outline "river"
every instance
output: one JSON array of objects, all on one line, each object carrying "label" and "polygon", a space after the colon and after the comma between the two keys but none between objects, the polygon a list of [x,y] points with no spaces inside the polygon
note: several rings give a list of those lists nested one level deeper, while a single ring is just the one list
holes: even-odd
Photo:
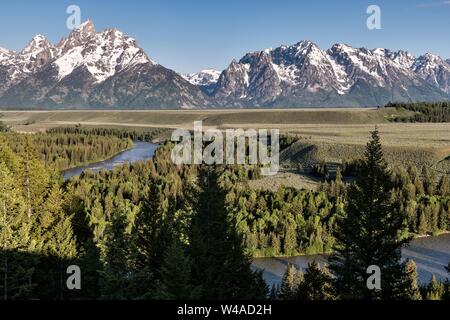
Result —
[{"label": "river", "polygon": [[[450,261],[450,234],[445,234],[440,236],[419,238],[414,240],[406,247],[402,251],[402,255],[404,259],[410,258],[414,260],[417,266],[419,275],[419,280],[424,283],[429,282],[433,273],[438,280],[445,280],[448,275],[444,267],[446,267]],[[321,264],[325,263],[327,259],[327,255],[311,255],[309,256],[303,256],[284,258],[255,258],[253,262],[253,267],[257,269],[263,270],[263,277],[269,285],[276,283],[280,283],[283,275],[289,262],[293,264],[298,268],[304,270],[309,262],[316,261]]]},{"label": "river", "polygon": [[[450,234],[440,236],[420,238],[412,241],[409,246],[403,249],[402,253],[404,258],[411,258],[416,262],[418,269],[420,281],[428,282],[434,273],[437,278],[442,280],[446,278],[447,274],[444,268],[450,261]],[[107,160],[67,170],[63,172],[64,180],[79,175],[84,171],[88,169],[97,172],[104,169],[111,170],[115,167],[123,164],[127,162],[132,163],[137,161],[148,160],[152,158],[159,145],[146,142],[135,142],[133,147]],[[298,267],[304,269],[308,263],[314,260],[323,263],[327,260],[325,255],[314,255],[312,256],[303,256],[287,258],[255,258],[253,262],[253,267],[259,269],[264,270],[263,274],[266,281],[270,284],[275,283],[279,283],[289,261]]]},{"label": "river", "polygon": [[72,177],[80,175],[86,170],[90,170],[94,172],[98,172],[102,170],[111,170],[115,167],[123,164],[128,162],[129,163],[140,161],[148,160],[152,158],[158,146],[157,144],[146,142],[138,141],[134,143],[133,147],[123,152],[122,152],[111,158],[106,160],[66,170],[62,172],[64,179],[67,180]]}]

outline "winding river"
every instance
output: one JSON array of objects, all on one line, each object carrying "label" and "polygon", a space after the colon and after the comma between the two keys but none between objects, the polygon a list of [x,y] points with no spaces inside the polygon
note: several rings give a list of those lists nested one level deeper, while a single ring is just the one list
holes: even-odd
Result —
[{"label": "winding river", "polygon": [[152,158],[158,146],[157,144],[146,142],[138,141],[134,143],[133,147],[123,152],[122,152],[111,158],[106,160],[70,169],[66,170],[62,172],[64,179],[67,180],[72,177],[80,175],[86,170],[90,170],[94,172],[98,172],[102,170],[111,170],[115,167],[127,163],[131,163],[139,161],[143,161],[148,160]]},{"label": "winding river", "polygon": [[[418,269],[420,281],[428,282],[434,273],[437,278],[442,280],[446,278],[447,274],[444,268],[450,261],[450,234],[446,234],[441,236],[420,238],[412,241],[409,246],[403,249],[402,253],[404,258],[411,258],[416,262]],[[133,147],[107,160],[67,170],[63,172],[64,180],[79,175],[87,169],[97,172],[104,169],[111,170],[115,167],[128,162],[132,163],[137,161],[148,160],[152,158],[159,145],[146,142],[135,142]],[[285,258],[255,258],[252,267],[263,270],[263,275],[268,284],[279,283],[286,268],[288,262],[292,263],[298,268],[304,269],[308,263],[314,260],[324,263],[327,259],[325,255],[315,255],[311,256],[304,256]]]}]

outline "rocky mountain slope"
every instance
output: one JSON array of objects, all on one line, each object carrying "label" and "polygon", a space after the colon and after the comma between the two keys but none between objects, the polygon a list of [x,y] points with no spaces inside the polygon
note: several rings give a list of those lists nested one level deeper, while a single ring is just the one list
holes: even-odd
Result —
[{"label": "rocky mountain slope", "polygon": [[327,51],[323,51],[310,41],[303,41],[296,44],[247,54],[239,61],[233,60],[226,70],[221,74],[211,96],[221,106],[232,105],[238,107],[253,106],[276,107],[317,106],[373,106],[382,105],[390,101],[425,101],[446,100],[450,99],[450,64],[437,56],[430,54],[426,54],[417,58],[404,51],[395,52],[385,49],[375,49],[355,48],[342,44],[336,44]]},{"label": "rocky mountain slope", "polygon": [[181,75],[156,63],[138,46],[135,40],[115,28],[97,32],[92,22],[87,21],[54,46],[41,35],[36,35],[23,50],[17,53],[0,47],[0,106],[14,108],[136,108],[145,109],[227,107],[281,107],[372,106],[383,105],[390,101],[433,101],[450,99],[450,61],[429,53],[416,57],[404,51],[392,51],[380,48],[372,50],[337,44],[324,51],[311,41],[302,41],[293,45],[249,53],[239,60],[233,60],[223,72],[209,69],[190,75]]},{"label": "rocky mountain slope", "polygon": [[118,30],[112,29],[97,33],[92,22],[88,21],[73,31],[68,38],[61,40],[59,44],[53,46],[41,35],[36,36],[19,54],[4,49],[0,49],[0,105],[8,107],[80,107],[123,108],[160,108],[203,107],[207,106],[208,98],[199,87],[191,84],[175,72],[164,67],[151,60],[135,41]]}]

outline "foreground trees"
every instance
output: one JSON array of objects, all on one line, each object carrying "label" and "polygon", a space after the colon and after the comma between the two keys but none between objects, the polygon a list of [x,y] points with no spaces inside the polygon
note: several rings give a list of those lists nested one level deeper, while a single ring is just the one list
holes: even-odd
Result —
[{"label": "foreground trees", "polygon": [[[408,242],[407,238],[401,237],[402,232],[405,227],[403,218],[391,200],[391,194],[392,186],[388,169],[384,160],[378,131],[372,132],[372,140],[368,143],[365,155],[365,160],[360,169],[360,174],[355,182],[349,187],[346,211],[346,215],[339,221],[335,234],[336,242],[335,252],[331,258],[330,268],[336,276],[335,284],[341,298],[348,299],[388,299],[401,298],[401,292],[399,286],[399,281],[404,275],[404,265],[401,261],[401,246]],[[366,283],[368,276],[367,271],[370,266],[378,266],[381,271],[381,290],[370,290]]]},{"label": "foreground trees", "polygon": [[[368,146],[367,159],[358,166],[361,176],[352,187],[347,189],[338,172],[335,180],[317,192],[282,188],[276,192],[256,191],[249,189],[245,181],[257,175],[251,166],[218,167],[174,166],[170,160],[170,143],[160,147],[152,161],[129,164],[96,174],[89,172],[65,182],[42,160],[32,139],[25,137],[11,143],[0,134],[0,292],[2,299],[232,299],[266,298],[269,293],[260,273],[251,270],[251,252],[272,255],[330,251],[337,238],[336,266],[330,274],[327,267],[312,263],[302,273],[290,265],[279,289],[273,287],[270,298],[315,300],[368,298],[437,299],[448,297],[449,285],[434,281],[427,287],[418,286],[416,268],[410,261],[405,268],[399,261],[399,247],[405,240],[403,222],[417,226],[416,213],[406,214],[413,207],[404,204],[418,199],[418,189],[433,191],[443,204],[448,194],[448,181],[441,177],[437,188],[431,187],[432,174],[425,180],[415,177],[409,182],[409,174],[398,170],[390,174],[383,162],[378,136],[374,132],[374,139]],[[426,224],[446,227],[446,207],[431,199],[424,207]],[[65,290],[66,267],[69,263],[80,266],[83,276],[82,290],[75,292]],[[371,293],[365,287],[367,263],[380,265],[383,289]],[[340,236],[336,238],[331,235],[340,230]]]},{"label": "foreground trees", "polygon": [[17,154],[12,151],[4,140],[0,139],[0,289],[3,299],[56,299],[64,297],[65,290],[61,281],[65,270],[65,265],[76,256],[75,238],[72,230],[71,217],[65,212],[63,207],[64,197],[60,188],[51,171],[46,171],[43,164],[39,160],[30,141],[26,141],[23,151]]},{"label": "foreground trees", "polygon": [[218,186],[218,172],[211,168],[205,167],[200,169],[199,178],[200,191],[196,213],[193,218],[190,241],[189,252],[192,259],[193,283],[198,285],[201,289],[201,298],[206,299],[264,299],[267,295],[267,289],[260,272],[251,271],[251,261],[249,256],[245,254],[242,239],[229,219],[224,204],[224,193]]}]

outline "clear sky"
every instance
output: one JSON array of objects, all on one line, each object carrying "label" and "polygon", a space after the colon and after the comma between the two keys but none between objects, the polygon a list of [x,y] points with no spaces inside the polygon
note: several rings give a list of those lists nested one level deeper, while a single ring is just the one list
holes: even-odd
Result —
[{"label": "clear sky", "polygon": [[[291,0],[130,0],[123,1],[107,0],[39,0],[6,0],[0,2],[0,46],[18,51],[36,34],[41,33],[54,43],[70,32],[66,27],[66,8],[73,3],[81,8],[82,20],[91,19],[99,30],[115,27],[135,38],[148,55],[162,65],[184,73],[193,72],[206,68],[224,69],[232,59],[240,59],[246,52],[295,43],[301,40],[311,40],[324,50],[337,42],[347,43],[354,46],[371,48],[382,47],[407,50],[416,55],[431,52],[450,59],[450,1],[442,0],[311,0],[307,1]],[[371,3],[381,7],[382,30],[369,30],[366,26],[367,15],[366,10]]]}]

